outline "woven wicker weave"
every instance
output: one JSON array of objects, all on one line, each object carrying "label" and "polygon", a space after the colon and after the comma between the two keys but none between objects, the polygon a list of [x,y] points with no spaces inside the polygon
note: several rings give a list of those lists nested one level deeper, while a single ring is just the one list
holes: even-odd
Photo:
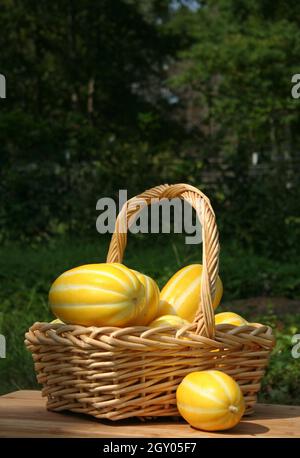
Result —
[{"label": "woven wicker weave", "polygon": [[58,411],[67,410],[88,414],[96,417],[116,420],[132,417],[167,416],[179,415],[176,406],[176,388],[186,374],[192,371],[211,369],[218,369],[231,375],[239,383],[245,398],[247,415],[253,410],[270,351],[275,343],[271,329],[266,326],[255,327],[248,325],[237,327],[226,323],[215,327],[212,303],[218,271],[219,245],[215,216],[209,200],[200,190],[185,184],[156,186],[129,201],[119,214],[107,257],[107,262],[122,262],[127,240],[128,226],[139,210],[141,199],[149,204],[152,198],[162,199],[179,197],[189,202],[195,209],[202,225],[202,261],[201,302],[194,323],[179,330],[167,326],[158,328],[136,327],[121,328],[105,327],[100,328],[48,323],[35,323],[26,334],[25,344],[33,355],[38,382],[43,385],[42,394],[48,398],[47,409]]}]

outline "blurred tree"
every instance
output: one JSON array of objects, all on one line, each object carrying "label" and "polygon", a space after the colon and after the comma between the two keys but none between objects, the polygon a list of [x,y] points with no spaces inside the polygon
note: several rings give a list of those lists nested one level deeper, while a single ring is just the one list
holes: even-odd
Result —
[{"label": "blurred tree", "polygon": [[135,190],[148,181],[152,182],[155,171],[155,158],[159,148],[168,148],[173,123],[165,114],[169,103],[163,91],[164,63],[174,51],[174,42],[163,29],[159,17],[166,19],[169,2],[153,0],[142,8],[140,2],[121,0],[95,2],[88,0],[35,1],[31,0],[4,0],[0,17],[1,45],[0,68],[7,78],[8,96],[1,106],[0,119],[1,160],[1,203],[2,235],[19,236],[45,235],[53,230],[59,221],[62,230],[67,223],[71,231],[89,227],[94,230],[95,204],[99,196],[123,187]]},{"label": "blurred tree", "polygon": [[[291,76],[299,70],[300,34],[297,1],[288,5],[282,1],[271,1],[222,0],[216,1],[208,0],[200,3],[197,11],[185,10],[183,24],[180,9],[173,21],[173,27],[181,29],[186,36],[187,47],[179,53],[171,81],[177,90],[183,109],[183,121],[194,136],[196,143],[201,147],[207,170],[217,168],[216,190],[221,191],[219,203],[226,206],[222,221],[223,233],[269,252],[281,253],[285,247],[292,227],[286,222],[291,218],[298,222],[293,228],[296,234],[291,245],[300,240],[298,199],[300,182],[297,170],[299,166],[299,107],[290,96]],[[253,162],[253,152],[257,155],[258,163]],[[201,182],[201,173],[195,181]]]},{"label": "blurred tree", "polygon": [[223,237],[237,238],[250,246],[276,256],[300,245],[299,184],[299,102],[291,98],[291,76],[299,71],[300,31],[300,13],[297,1],[272,0],[151,0],[144,2],[133,0],[104,0],[98,3],[87,0],[40,0],[3,0],[0,18],[0,71],[7,79],[7,98],[1,100],[0,123],[1,160],[0,175],[0,238],[45,237],[57,232],[95,231],[96,200],[105,194],[113,195],[122,187],[132,194],[161,182],[188,181],[204,189],[213,197]]}]

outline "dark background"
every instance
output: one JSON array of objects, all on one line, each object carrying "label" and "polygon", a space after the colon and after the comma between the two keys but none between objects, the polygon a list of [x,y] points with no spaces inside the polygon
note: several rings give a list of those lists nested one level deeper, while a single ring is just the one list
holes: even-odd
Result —
[{"label": "dark background", "polygon": [[[277,343],[261,395],[268,402],[294,403],[299,397],[299,362],[291,357],[291,336],[299,332],[300,264],[300,173],[300,101],[291,97],[292,75],[300,72],[300,9],[297,0],[217,0],[213,1],[121,0],[51,0],[2,0],[0,14],[0,73],[6,76],[7,98],[0,100],[0,332],[7,337],[7,358],[0,361],[0,392],[35,386],[31,360],[23,345],[24,331],[35,321],[50,319],[46,295],[52,281],[64,270],[83,263],[104,261],[109,239],[96,233],[96,201],[102,197],[117,197],[119,189],[127,189],[130,197],[156,184],[184,182],[197,186],[209,196],[216,212],[222,247],[220,274],[224,284],[223,310],[236,310],[249,319],[268,322],[275,328]],[[201,250],[194,246],[184,246],[183,237],[131,236],[126,262],[154,276],[161,286],[182,265],[201,260]]]}]

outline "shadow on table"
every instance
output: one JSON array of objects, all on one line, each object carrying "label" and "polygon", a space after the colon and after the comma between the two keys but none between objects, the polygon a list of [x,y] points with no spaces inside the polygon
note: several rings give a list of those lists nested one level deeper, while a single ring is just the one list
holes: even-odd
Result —
[{"label": "shadow on table", "polygon": [[224,433],[224,436],[246,436],[244,435],[251,436],[260,436],[269,432],[269,428],[263,425],[256,423],[242,420],[237,426],[231,429],[223,431],[217,431],[218,436],[222,436]]},{"label": "shadow on table", "polygon": [[[201,437],[207,434],[207,437],[214,437],[216,433],[219,437],[223,435],[228,437],[229,436],[261,436],[269,432],[269,428],[263,425],[250,421],[246,421],[252,417],[247,417],[243,420],[235,427],[229,430],[211,432],[201,431],[188,425],[184,419],[177,417],[162,417],[154,419],[150,419],[142,421],[138,419],[131,418],[122,420],[113,421],[105,419],[98,419],[88,415],[69,412],[62,412],[69,417],[88,420],[92,422],[99,423],[116,428],[117,429],[130,426],[134,430],[135,427],[147,426],[161,426],[163,431],[164,426],[170,427],[173,423],[175,427],[180,425],[189,427],[192,432],[193,430],[197,438],[197,432],[201,433]],[[189,433],[187,437],[191,437]],[[184,436],[184,431],[181,431]]]},{"label": "shadow on table", "polygon": [[285,419],[291,418],[300,417],[300,406],[283,405],[259,404],[255,406],[255,410],[253,414],[244,417],[245,421],[249,420],[253,420],[278,419]]},{"label": "shadow on table", "polygon": [[[261,420],[272,419],[286,419],[298,417],[300,416],[300,406],[265,405],[259,405],[253,414],[245,416],[238,425],[229,432],[235,433],[235,429],[240,434],[244,433],[244,424],[250,430],[250,424],[254,434],[261,434],[269,429],[268,428],[257,423]],[[66,415],[101,423],[112,426],[121,427],[127,425],[127,426],[158,425],[169,425],[173,423],[175,424],[182,425],[186,424],[185,420],[180,417],[160,417],[143,419],[131,418],[115,421],[107,419],[98,419],[89,415],[67,411],[61,412]],[[243,427],[243,431],[239,431],[241,427]],[[245,430],[245,434],[249,432]]]},{"label": "shadow on table", "polygon": [[[152,419],[144,421],[139,420],[132,418],[127,419],[123,420],[114,421],[102,419],[98,419],[86,416],[87,415],[80,414],[81,418],[88,418],[93,421],[118,428],[121,428],[125,426],[132,426],[133,429],[136,426],[140,426],[144,425],[149,427],[161,425],[162,429],[165,426],[170,427],[171,424],[174,423],[174,428],[179,425],[185,426],[189,426],[184,419],[180,418],[168,417]],[[269,428],[265,426],[255,422],[251,421],[247,421],[248,418],[243,420],[235,427],[229,430],[210,432],[200,431],[190,426],[190,429],[197,433],[197,431],[201,432],[201,436],[206,433],[208,437],[212,437],[216,434],[219,436],[226,436],[230,435],[235,436],[241,436],[245,435],[252,436],[260,436],[265,434],[269,432]],[[72,416],[71,411],[67,414]],[[78,417],[78,413],[76,416]]]}]

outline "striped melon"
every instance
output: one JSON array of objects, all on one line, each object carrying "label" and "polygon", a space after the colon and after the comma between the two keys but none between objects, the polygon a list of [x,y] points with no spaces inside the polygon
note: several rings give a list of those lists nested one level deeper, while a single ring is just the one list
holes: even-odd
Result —
[{"label": "striped melon", "polygon": [[187,322],[189,321],[183,319],[176,315],[164,315],[157,318],[148,325],[152,328],[156,327],[167,326],[172,326],[176,328],[181,328],[191,323]]},{"label": "striped melon", "polygon": [[64,324],[61,320],[57,318],[57,319],[52,320],[50,323],[51,324]]},{"label": "striped melon", "polygon": [[[169,280],[163,288],[160,295],[159,315],[175,314],[187,320],[192,322],[197,311],[200,298],[201,277],[202,271],[202,264],[192,264],[181,269],[172,277]],[[214,310],[220,302],[223,292],[223,287],[219,275],[217,279],[215,298],[214,296],[213,304]]]},{"label": "striped melon", "polygon": [[221,324],[230,324],[236,326],[241,326],[249,324],[246,320],[239,315],[235,313],[231,312],[221,312],[223,313],[216,314],[215,317],[215,323],[216,325]]},{"label": "striped melon", "polygon": [[135,273],[120,263],[103,263],[99,264],[91,264],[77,267],[65,272],[56,279],[52,285],[49,294],[49,301],[52,312],[60,319],[66,323],[93,326],[113,326],[122,327],[132,323],[142,310],[144,302],[145,289]]},{"label": "striped melon", "polygon": [[152,278],[137,271],[132,270],[136,275],[139,280],[143,285],[145,290],[144,297],[140,311],[138,316],[134,320],[131,325],[147,326],[158,314],[159,300],[160,292],[157,284]]},{"label": "striped melon", "polygon": [[178,386],[176,394],[178,410],[185,420],[192,426],[196,428],[208,431],[226,430],[235,426],[240,420],[245,410],[245,404],[242,392],[236,381],[228,375],[220,371],[214,370],[207,370],[205,371],[193,372],[187,375]]}]

